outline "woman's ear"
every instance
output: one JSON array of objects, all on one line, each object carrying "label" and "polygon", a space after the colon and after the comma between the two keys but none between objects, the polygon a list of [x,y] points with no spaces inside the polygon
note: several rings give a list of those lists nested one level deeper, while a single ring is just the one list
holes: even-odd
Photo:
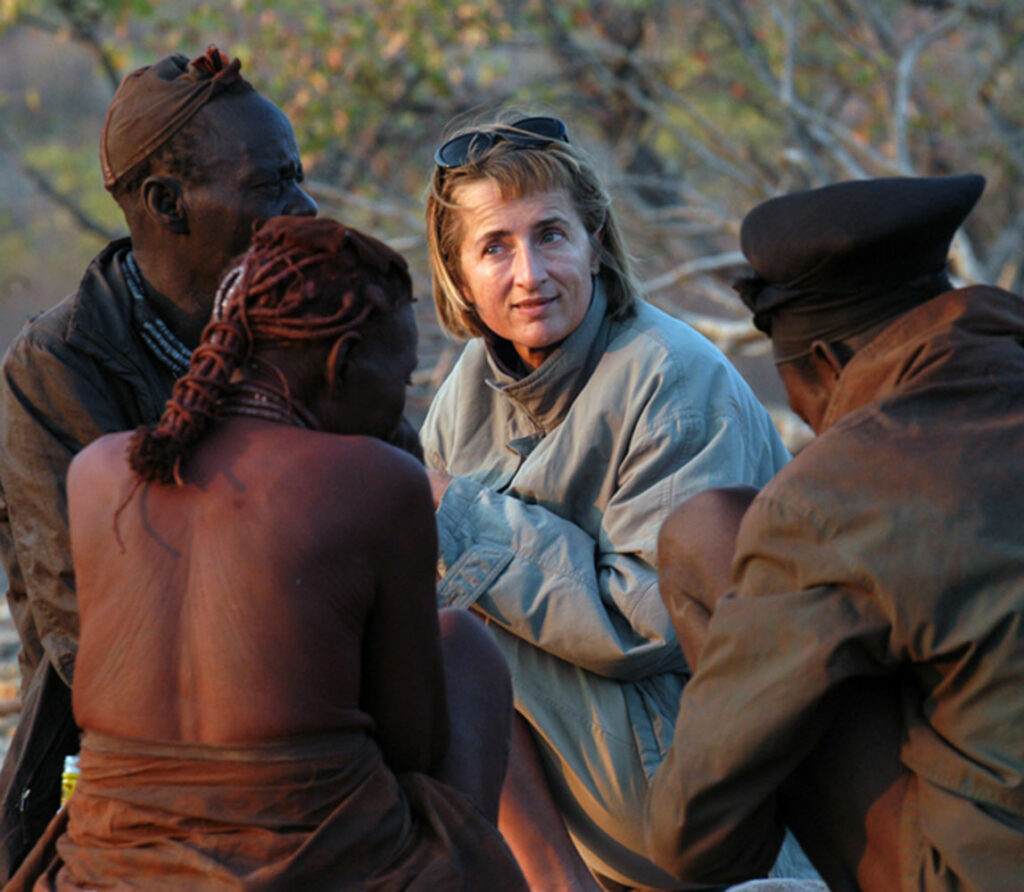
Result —
[{"label": "woman's ear", "polygon": [[188,222],[187,207],[181,183],[177,178],[166,176],[151,176],[144,181],[141,189],[142,201],[146,214],[159,226],[177,234],[188,234],[189,230]]}]

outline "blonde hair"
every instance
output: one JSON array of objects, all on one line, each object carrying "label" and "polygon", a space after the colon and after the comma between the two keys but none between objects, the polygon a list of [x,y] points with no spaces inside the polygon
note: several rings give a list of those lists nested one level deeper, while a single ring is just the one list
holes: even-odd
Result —
[{"label": "blonde hair", "polygon": [[[574,145],[556,140],[539,147],[522,145],[500,138],[478,155],[459,167],[435,168],[427,199],[426,220],[435,305],[441,326],[452,336],[464,339],[486,335],[487,330],[464,292],[459,260],[462,237],[460,206],[452,199],[458,186],[485,179],[492,180],[503,200],[513,200],[538,192],[564,188],[589,237],[600,264],[598,273],[607,297],[607,315],[619,318],[632,314],[639,289],[609,195],[588,159]],[[462,126],[445,135],[445,140],[471,131],[492,131],[507,127],[523,115],[507,112],[485,125]]]}]

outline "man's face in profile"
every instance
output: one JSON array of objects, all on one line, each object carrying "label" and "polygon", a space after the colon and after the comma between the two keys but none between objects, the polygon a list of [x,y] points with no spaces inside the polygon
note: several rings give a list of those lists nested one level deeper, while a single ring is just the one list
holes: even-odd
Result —
[{"label": "man's face in profile", "polygon": [[317,204],[301,187],[303,175],[299,152],[290,122],[281,110],[257,93],[252,92],[223,98],[203,108],[197,115],[193,125],[198,135],[196,154],[197,171],[186,191],[190,235],[197,251],[203,252],[196,262],[212,277],[219,277],[230,260],[248,248],[255,224],[280,215],[316,215]]}]

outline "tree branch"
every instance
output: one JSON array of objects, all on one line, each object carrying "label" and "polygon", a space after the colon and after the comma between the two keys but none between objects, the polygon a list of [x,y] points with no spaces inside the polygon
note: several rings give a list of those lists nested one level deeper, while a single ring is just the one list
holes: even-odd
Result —
[{"label": "tree branch", "polygon": [[742,266],[748,263],[741,251],[732,251],[693,259],[684,262],[664,273],[643,283],[642,287],[646,296],[668,288],[682,280],[699,274],[717,271]]},{"label": "tree branch", "polygon": [[29,162],[14,141],[0,127],[0,147],[22,171],[38,190],[46,196],[54,203],[66,210],[83,230],[97,234],[107,241],[114,239],[117,235],[97,221],[90,215],[69,195],[60,191],[52,182],[46,173]]},{"label": "tree branch", "polygon": [[55,5],[65,18],[75,40],[86,48],[94,57],[102,70],[113,92],[119,87],[122,78],[120,72],[114,64],[112,55],[105,49],[96,31],[95,24],[96,15],[91,15],[73,0],[55,0]]},{"label": "tree branch", "polygon": [[[591,49],[574,40],[571,34],[563,33],[561,51],[578,64],[582,62],[598,79],[605,89],[618,91],[629,99],[634,105],[691,151],[712,169],[751,188],[757,187],[759,178],[720,157],[714,150],[672,121],[663,108],[635,84],[618,77],[610,68],[609,62]],[[659,79],[649,77],[637,60],[630,56],[629,60],[635,72],[644,74],[645,86],[654,86],[663,96],[667,92],[671,93],[668,98],[691,117],[703,132],[714,130],[676,91],[669,91]],[[612,58],[622,59],[622,51],[617,51]]]},{"label": "tree branch", "polygon": [[714,12],[730,31],[752,70],[786,111],[806,127],[809,135],[831,154],[836,163],[852,178],[864,177],[868,174],[853,153],[861,153],[881,172],[895,172],[894,162],[857,140],[850,130],[831,117],[816,110],[795,96],[783,106],[780,99],[782,93],[779,82],[772,72],[769,64],[740,5],[733,0],[714,5]]},{"label": "tree branch", "polygon": [[338,187],[323,181],[306,179],[304,186],[313,196],[341,206],[349,205],[387,217],[397,218],[418,230],[422,229],[423,223],[421,218],[407,209],[391,203],[373,200],[355,192]]},{"label": "tree branch", "polygon": [[1021,273],[1021,257],[1024,252],[1024,208],[1020,208],[1007,226],[1000,234],[989,251],[987,265],[988,281],[996,282],[1009,290],[1014,290]]},{"label": "tree branch", "polygon": [[930,45],[944,37],[958,26],[965,16],[958,10],[939,21],[936,26],[912,40],[900,57],[897,67],[897,79],[892,120],[892,126],[898,170],[902,175],[914,175],[914,167],[909,150],[908,129],[909,107],[913,75],[917,60],[921,52]]},{"label": "tree branch", "polygon": [[781,9],[776,3],[772,3],[771,8],[772,16],[782,33],[784,46],[783,68],[779,83],[779,97],[784,106],[791,104],[795,96],[794,80],[795,74],[796,28],[796,9],[795,0],[785,0],[786,10]]}]

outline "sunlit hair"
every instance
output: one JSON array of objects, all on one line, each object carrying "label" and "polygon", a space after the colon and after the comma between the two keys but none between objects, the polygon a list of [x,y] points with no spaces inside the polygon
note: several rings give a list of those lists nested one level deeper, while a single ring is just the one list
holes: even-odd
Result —
[{"label": "sunlit hair", "polygon": [[[131,438],[128,457],[131,467],[141,481],[182,484],[182,465],[218,413],[220,400],[231,390],[232,374],[252,358],[276,370],[275,366],[258,355],[264,348],[330,342],[325,371],[325,386],[334,386],[350,348],[360,339],[360,329],[370,318],[393,312],[412,300],[411,284],[405,260],[383,243],[327,218],[276,217],[260,228],[239,267],[228,273],[218,293],[213,316],[191,358],[190,369],[175,385],[162,417],[155,425],[139,427]],[[285,383],[280,396],[291,401]],[[286,377],[277,370],[283,384]]]},{"label": "sunlit hair", "polygon": [[[426,217],[434,300],[441,325],[450,334],[461,339],[481,336],[488,333],[464,290],[460,266],[460,247],[464,235],[459,207],[453,200],[458,187],[484,179],[493,181],[503,200],[514,200],[545,190],[565,189],[600,261],[599,276],[607,296],[607,315],[619,318],[632,313],[639,288],[611,201],[592,164],[575,145],[555,140],[541,147],[526,147],[507,140],[499,140],[463,166],[435,169],[427,200]],[[485,124],[475,123],[456,127],[443,135],[443,141],[467,132],[506,127],[524,115],[508,110]]]}]

